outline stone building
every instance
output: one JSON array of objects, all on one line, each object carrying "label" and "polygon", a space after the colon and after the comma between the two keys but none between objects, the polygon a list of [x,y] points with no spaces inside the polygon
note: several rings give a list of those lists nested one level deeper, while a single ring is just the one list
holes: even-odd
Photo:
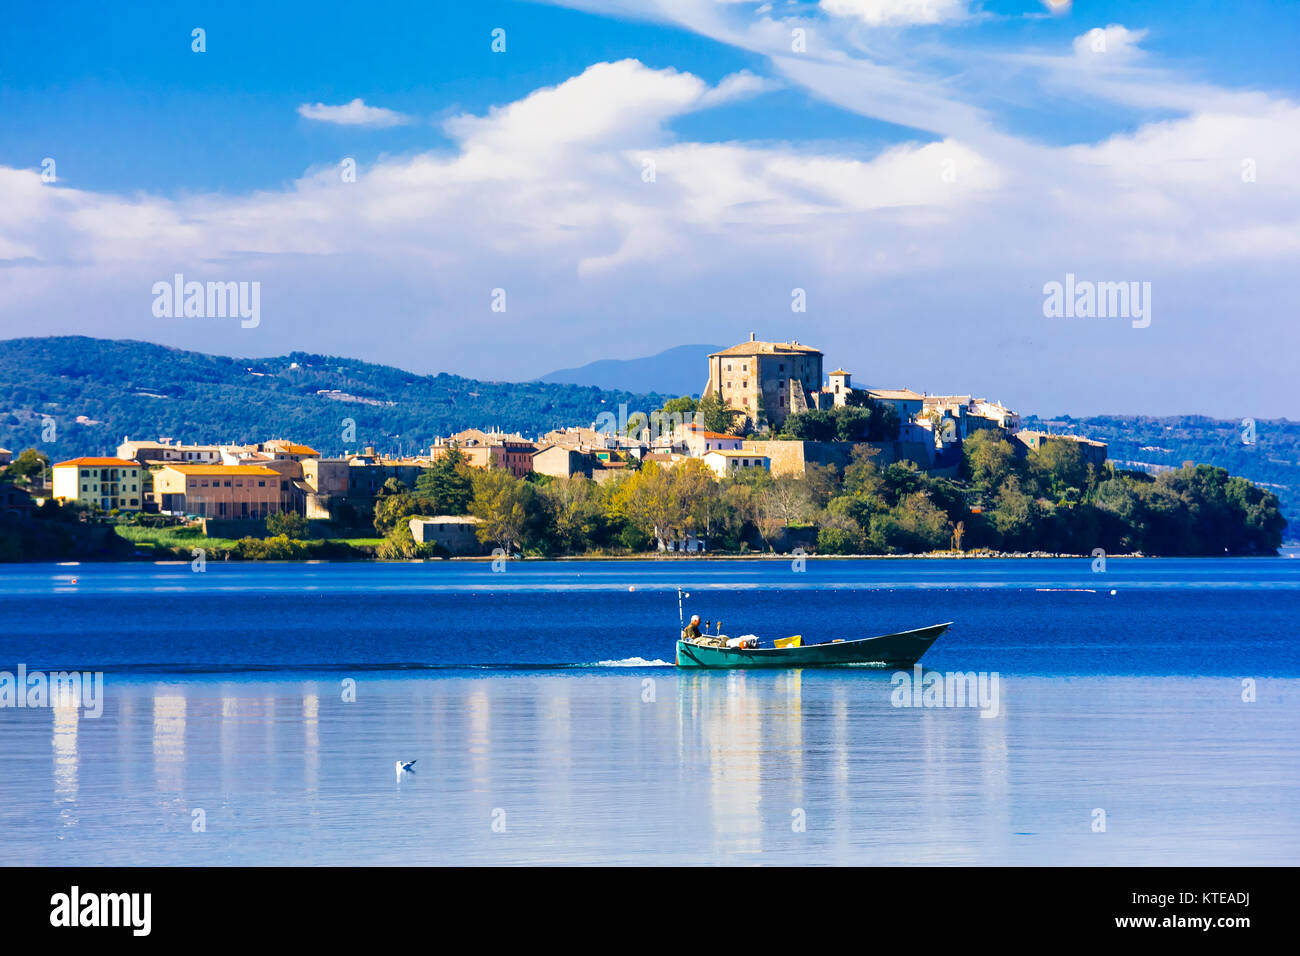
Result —
[{"label": "stone building", "polygon": [[507,469],[517,478],[525,478],[532,470],[532,461],[537,448],[536,444],[520,435],[476,429],[468,429],[448,437],[436,439],[430,450],[430,460],[435,462],[449,453],[451,447],[455,445],[468,466],[479,468],[499,467]]},{"label": "stone building", "polygon": [[1026,453],[1030,450],[1039,448],[1051,442],[1074,442],[1080,450],[1084,461],[1099,470],[1107,460],[1108,447],[1106,443],[1072,434],[1055,434],[1034,430],[1021,430],[1014,435],[1015,439],[1023,445]]},{"label": "stone building", "polygon": [[779,429],[789,414],[816,407],[816,399],[809,397],[823,388],[823,352],[795,341],[782,343],[757,341],[752,333],[749,341],[709,355],[709,376],[704,393],[714,393],[725,404],[742,412],[758,425],[767,424]]},{"label": "stone building", "polygon": [[440,545],[454,556],[483,554],[486,549],[477,536],[478,518],[473,516],[456,516],[445,515],[426,518],[411,518],[408,524],[415,542]]},{"label": "stone building", "polygon": [[591,477],[593,469],[593,456],[591,452],[577,446],[554,444],[549,444],[538,450],[532,457],[532,470],[537,473],[554,477],[568,478],[576,476]]}]

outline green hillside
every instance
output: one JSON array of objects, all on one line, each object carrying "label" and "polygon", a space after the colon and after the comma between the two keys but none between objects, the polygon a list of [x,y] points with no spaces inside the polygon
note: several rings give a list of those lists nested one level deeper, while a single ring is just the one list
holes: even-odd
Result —
[{"label": "green hillside", "polygon": [[1213,464],[1277,494],[1283,514],[1291,520],[1287,540],[1300,539],[1300,423],[1282,419],[1256,419],[1252,436],[1242,420],[1222,420],[1190,415],[1162,417],[1134,416],[1060,417],[1048,420],[1031,417],[1024,418],[1024,427],[1083,435],[1107,442],[1109,458],[1116,466],[1155,473],[1179,467],[1188,462]]},{"label": "green hillside", "polygon": [[[166,436],[189,442],[247,442],[288,436],[330,455],[369,444],[384,452],[427,447],[433,438],[466,428],[495,426],[531,437],[561,425],[588,424],[625,402],[629,412],[656,410],[667,397],[563,384],[487,382],[446,374],[420,375],[388,366],[297,352],[277,358],[241,359],[191,352],[142,342],[70,336],[0,340],[0,446],[16,450],[37,444],[55,459],[112,452],[124,436],[146,440]],[[47,416],[55,423],[55,442],[42,441],[42,425]],[[345,418],[355,421],[355,438],[345,438]]]}]

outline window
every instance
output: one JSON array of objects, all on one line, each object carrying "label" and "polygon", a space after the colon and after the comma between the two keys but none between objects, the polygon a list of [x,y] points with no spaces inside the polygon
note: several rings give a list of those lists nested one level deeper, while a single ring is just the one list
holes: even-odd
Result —
[{"label": "window", "polygon": [[258,487],[265,487],[265,480],[259,480],[258,483]]},{"label": "window", "polygon": [[227,487],[231,487],[231,481],[228,479],[224,481],[224,486]]}]

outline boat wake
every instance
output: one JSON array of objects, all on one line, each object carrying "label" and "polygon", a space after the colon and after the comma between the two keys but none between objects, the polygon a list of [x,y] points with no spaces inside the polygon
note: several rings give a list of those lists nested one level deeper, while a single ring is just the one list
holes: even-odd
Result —
[{"label": "boat wake", "polygon": [[616,660],[603,660],[594,664],[576,665],[577,666],[602,667],[661,667],[674,666],[669,662],[658,659],[650,660],[640,657],[631,657],[626,659]]}]

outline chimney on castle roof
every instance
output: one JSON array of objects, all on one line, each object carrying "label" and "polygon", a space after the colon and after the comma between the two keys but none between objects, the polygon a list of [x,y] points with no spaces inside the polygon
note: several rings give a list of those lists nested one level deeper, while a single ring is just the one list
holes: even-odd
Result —
[{"label": "chimney on castle roof", "polygon": [[756,340],[756,333],[752,332],[750,334],[749,340],[752,342]]}]

